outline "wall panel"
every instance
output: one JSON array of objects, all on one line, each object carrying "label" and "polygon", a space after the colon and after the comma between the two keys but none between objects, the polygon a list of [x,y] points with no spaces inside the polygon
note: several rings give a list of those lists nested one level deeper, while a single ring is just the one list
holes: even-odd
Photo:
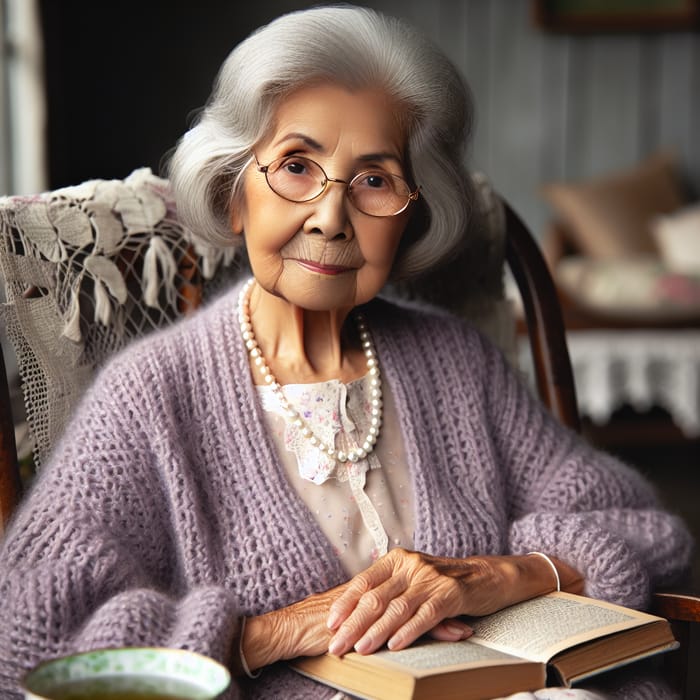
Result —
[{"label": "wall panel", "polygon": [[583,77],[585,83],[585,101],[580,101],[583,117],[581,124],[582,134],[570,133],[568,139],[583,138],[585,147],[579,153],[578,173],[585,176],[594,176],[599,173],[615,169],[635,161],[639,151],[639,134],[642,115],[640,111],[641,67],[640,39],[635,36],[616,37],[606,36],[589,38]]}]

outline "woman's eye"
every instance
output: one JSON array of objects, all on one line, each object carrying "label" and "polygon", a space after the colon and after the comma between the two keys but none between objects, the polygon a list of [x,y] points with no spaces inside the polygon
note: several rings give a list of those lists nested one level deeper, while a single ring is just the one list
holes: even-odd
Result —
[{"label": "woman's eye", "polygon": [[289,161],[282,166],[289,173],[293,175],[301,175],[305,173],[307,169],[303,162],[297,161]]},{"label": "woman's eye", "polygon": [[363,179],[361,184],[369,188],[376,189],[384,188],[388,186],[388,178],[380,174],[376,173],[371,173],[366,175]]}]

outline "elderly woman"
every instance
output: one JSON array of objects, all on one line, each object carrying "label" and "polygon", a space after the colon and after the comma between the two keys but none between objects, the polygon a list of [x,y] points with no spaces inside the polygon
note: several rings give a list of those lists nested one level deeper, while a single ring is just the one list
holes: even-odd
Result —
[{"label": "elderly woman", "polygon": [[404,648],[425,633],[453,641],[471,633],[459,616],[485,614],[557,587],[637,607],[646,605],[651,587],[673,580],[687,564],[691,542],[680,521],[659,509],[651,488],[637,474],[561,427],[519,381],[499,352],[471,327],[451,316],[376,299],[388,281],[433,269],[459,246],[470,215],[470,180],[462,165],[470,118],[469,92],[447,59],[409,27],[370,11],[344,6],[284,15],[244,41],[225,61],[209,104],[173,154],[170,172],[181,214],[203,246],[244,245],[253,275],[186,321],[134,344],[103,370],[18,516],[3,546],[0,579],[0,689],[4,698],[17,694],[17,679],[39,660],[76,650],[119,645],[164,645],[194,649],[227,663],[236,673],[232,694],[252,698],[328,698],[334,692],[296,674],[280,662],[301,655]]}]

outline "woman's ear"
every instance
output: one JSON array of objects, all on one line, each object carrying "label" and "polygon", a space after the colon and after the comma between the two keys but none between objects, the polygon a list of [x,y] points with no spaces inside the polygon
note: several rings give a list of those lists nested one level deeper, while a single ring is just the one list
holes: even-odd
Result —
[{"label": "woman's ear", "polygon": [[244,231],[242,216],[241,205],[235,201],[234,201],[229,212],[229,219],[231,230],[234,235],[241,235]]}]

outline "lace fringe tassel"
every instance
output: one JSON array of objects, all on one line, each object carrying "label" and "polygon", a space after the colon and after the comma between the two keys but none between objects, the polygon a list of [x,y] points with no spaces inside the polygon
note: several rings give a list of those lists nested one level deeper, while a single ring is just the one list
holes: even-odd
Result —
[{"label": "lace fringe tassel", "polygon": [[142,281],[144,303],[151,308],[160,309],[159,296],[160,288],[164,287],[168,306],[174,307],[176,303],[177,293],[175,285],[175,279],[177,272],[177,266],[171,250],[161,236],[153,236],[144,257]]}]

